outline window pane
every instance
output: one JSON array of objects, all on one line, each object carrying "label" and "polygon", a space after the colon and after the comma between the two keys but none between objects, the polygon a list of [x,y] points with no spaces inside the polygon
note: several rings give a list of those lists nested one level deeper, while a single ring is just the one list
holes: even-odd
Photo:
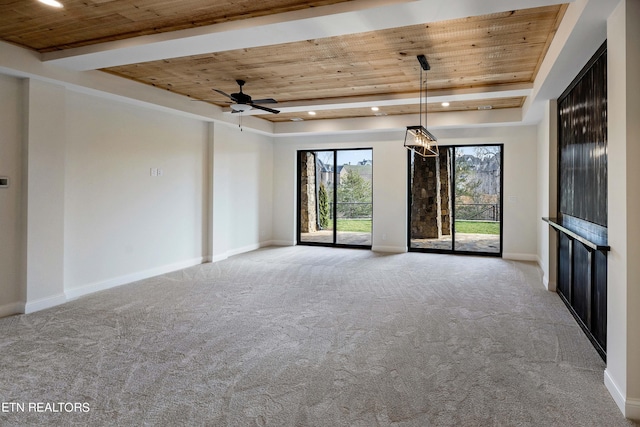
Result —
[{"label": "window pane", "polygon": [[501,159],[500,146],[468,146],[470,147],[455,147],[455,250],[467,252],[492,253],[500,253],[500,223]]},{"label": "window pane", "polygon": [[300,189],[300,210],[299,214],[300,242],[321,243],[334,244],[333,230],[333,217],[331,209],[333,197],[334,155],[333,151],[319,151],[313,152],[305,151],[299,153]]},{"label": "window pane", "polygon": [[336,233],[336,240],[338,244],[358,245],[371,245],[372,222],[372,150],[338,150],[337,155],[337,165],[336,174],[337,192],[335,216],[337,222]]},{"label": "window pane", "polygon": [[410,247],[418,249],[452,250],[451,217],[451,161],[452,149],[441,146],[439,157],[423,157],[415,153],[411,153],[411,167],[410,172],[411,180],[410,233]]}]

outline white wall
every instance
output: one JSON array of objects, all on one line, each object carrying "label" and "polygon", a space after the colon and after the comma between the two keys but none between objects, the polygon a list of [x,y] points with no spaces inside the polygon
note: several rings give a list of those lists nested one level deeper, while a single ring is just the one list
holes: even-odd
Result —
[{"label": "white wall", "polygon": [[236,126],[214,123],[213,128],[213,221],[212,260],[220,260],[232,255],[270,244],[272,239],[274,186],[273,188],[274,153],[272,138],[246,130],[242,131]]},{"label": "white wall", "polygon": [[20,116],[21,112],[21,85],[18,79],[5,76],[0,74],[0,128],[0,176],[7,176],[10,180],[10,188],[0,189],[0,317],[19,311],[19,301],[25,299],[20,285],[22,248],[21,239],[21,189],[22,185],[21,172],[22,147],[21,140],[22,136]]},{"label": "white wall", "polygon": [[[538,172],[538,192],[537,196],[538,206],[538,217],[555,217],[557,213],[557,100],[551,100],[546,103],[545,110],[542,122],[538,126],[537,168]],[[538,262],[544,274],[543,281],[548,290],[556,291],[556,256],[557,234],[547,223],[540,221],[538,225]]]},{"label": "white wall", "polygon": [[[0,175],[11,176],[11,188],[0,190],[0,234],[3,244],[0,248],[0,316],[43,309],[82,295],[214,259],[218,259],[271,244],[273,223],[273,142],[271,137],[225,124],[216,124],[75,91],[55,84],[31,79],[18,79],[0,75],[0,129],[3,140],[0,149]],[[151,176],[151,168],[163,170],[161,176]]]},{"label": "white wall", "polygon": [[[296,136],[278,138],[275,147],[275,170],[274,185],[280,191],[275,195],[274,208],[274,239],[283,244],[295,244],[296,207],[296,151],[304,149],[373,147],[373,171],[374,203],[373,226],[373,249],[384,251],[407,251],[407,151],[403,146],[404,132],[389,132],[387,133],[353,134],[335,136]],[[536,169],[537,145],[537,131],[535,126],[447,130],[442,129],[433,131],[442,145],[467,144],[504,143],[504,233],[503,250],[505,258],[537,260],[537,235],[539,219],[537,213],[537,174]]]},{"label": "white wall", "polygon": [[[67,133],[65,189],[65,291],[70,297],[201,262],[207,250],[208,183],[207,125],[203,122],[70,91],[67,95]],[[151,168],[162,169],[162,176],[151,176]]]},{"label": "white wall", "polygon": [[23,281],[26,291],[25,312],[35,311],[64,302],[64,230],[66,125],[66,91],[64,87],[53,83],[30,79],[23,80],[24,98],[22,121],[24,132],[23,145],[25,150],[23,160],[23,210],[26,222],[24,230],[26,246],[22,249],[25,264]]},{"label": "white wall", "polygon": [[637,138],[640,133],[640,83],[637,76],[640,65],[640,28],[638,24],[640,17],[640,2],[633,0],[622,0],[607,21],[608,150],[608,239],[611,249],[608,256],[607,297],[607,368],[605,372],[605,384],[626,417],[640,420],[640,302],[640,223],[637,218],[640,207],[640,170],[637,165],[640,158],[640,145]]}]

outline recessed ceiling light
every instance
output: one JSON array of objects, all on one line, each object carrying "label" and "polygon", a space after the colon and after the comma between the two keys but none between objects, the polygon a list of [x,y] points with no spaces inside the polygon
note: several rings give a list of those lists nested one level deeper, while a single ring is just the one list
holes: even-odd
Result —
[{"label": "recessed ceiling light", "polygon": [[52,7],[61,8],[63,7],[63,4],[56,0],[37,0],[40,1],[42,3]]},{"label": "recessed ceiling light", "polygon": [[371,107],[371,110],[375,112],[380,110],[378,109],[380,108],[373,106],[375,107]]},{"label": "recessed ceiling light", "polygon": [[316,114],[316,112],[314,111],[309,111],[308,114],[312,116],[315,116]]},{"label": "recessed ceiling light", "polygon": [[490,105],[484,105],[482,106],[478,106],[478,110],[491,110],[492,108],[492,106]]},{"label": "recessed ceiling light", "polygon": [[442,107],[447,107],[451,104],[449,102],[442,102]]},{"label": "recessed ceiling light", "polygon": [[289,120],[296,122],[305,120],[299,117],[294,117]]}]

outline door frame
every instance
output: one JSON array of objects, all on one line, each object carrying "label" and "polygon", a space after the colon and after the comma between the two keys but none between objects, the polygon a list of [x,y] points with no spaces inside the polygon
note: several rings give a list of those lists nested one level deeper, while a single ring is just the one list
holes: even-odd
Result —
[{"label": "door frame", "polygon": [[[334,148],[312,149],[302,149],[296,151],[296,179],[297,183],[296,188],[296,245],[314,246],[335,247],[361,249],[366,249],[370,250],[372,248],[373,234],[373,147],[358,147],[356,148]],[[337,242],[337,229],[338,221],[335,214],[337,207],[338,188],[337,177],[337,163],[339,151],[365,151],[363,150],[371,151],[372,163],[371,193],[372,199],[372,217],[371,244],[367,245],[346,244]],[[310,152],[314,153],[321,152],[333,152],[333,178],[332,185],[333,201],[332,199],[333,210],[332,214],[333,218],[333,230],[332,243],[303,241],[301,239],[301,218],[302,201],[300,196],[302,187],[301,165],[300,154]]]},{"label": "door frame", "polygon": [[[413,151],[409,150],[407,156],[408,165],[407,170],[407,247],[409,252],[440,253],[444,254],[469,255],[495,257],[501,258],[503,253],[504,191],[504,143],[484,143],[480,144],[461,144],[441,145],[438,149],[452,149],[451,164],[452,175],[450,187],[451,189],[451,209],[452,213],[451,228],[451,249],[429,248],[416,248],[411,246],[411,216],[412,194],[412,161]],[[455,148],[482,147],[492,147],[495,146],[500,147],[500,180],[499,215],[500,219],[499,224],[500,231],[499,240],[499,252],[482,252],[459,250],[455,248],[455,217],[456,213],[455,202],[455,190],[456,178],[455,169],[456,165],[455,152]]]}]

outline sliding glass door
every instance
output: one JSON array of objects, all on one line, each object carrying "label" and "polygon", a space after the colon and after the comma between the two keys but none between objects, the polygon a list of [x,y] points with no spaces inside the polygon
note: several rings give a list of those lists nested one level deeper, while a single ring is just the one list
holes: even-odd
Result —
[{"label": "sliding glass door", "polygon": [[357,149],[353,150],[307,150],[298,152],[298,244],[358,247],[371,248],[372,220],[372,172],[373,168],[372,157],[372,149]]},{"label": "sliding glass door", "polygon": [[413,153],[409,153],[409,249],[414,251],[451,252],[500,256],[502,252],[502,145],[477,145],[475,146],[455,146],[441,147],[439,156],[425,158]]}]

